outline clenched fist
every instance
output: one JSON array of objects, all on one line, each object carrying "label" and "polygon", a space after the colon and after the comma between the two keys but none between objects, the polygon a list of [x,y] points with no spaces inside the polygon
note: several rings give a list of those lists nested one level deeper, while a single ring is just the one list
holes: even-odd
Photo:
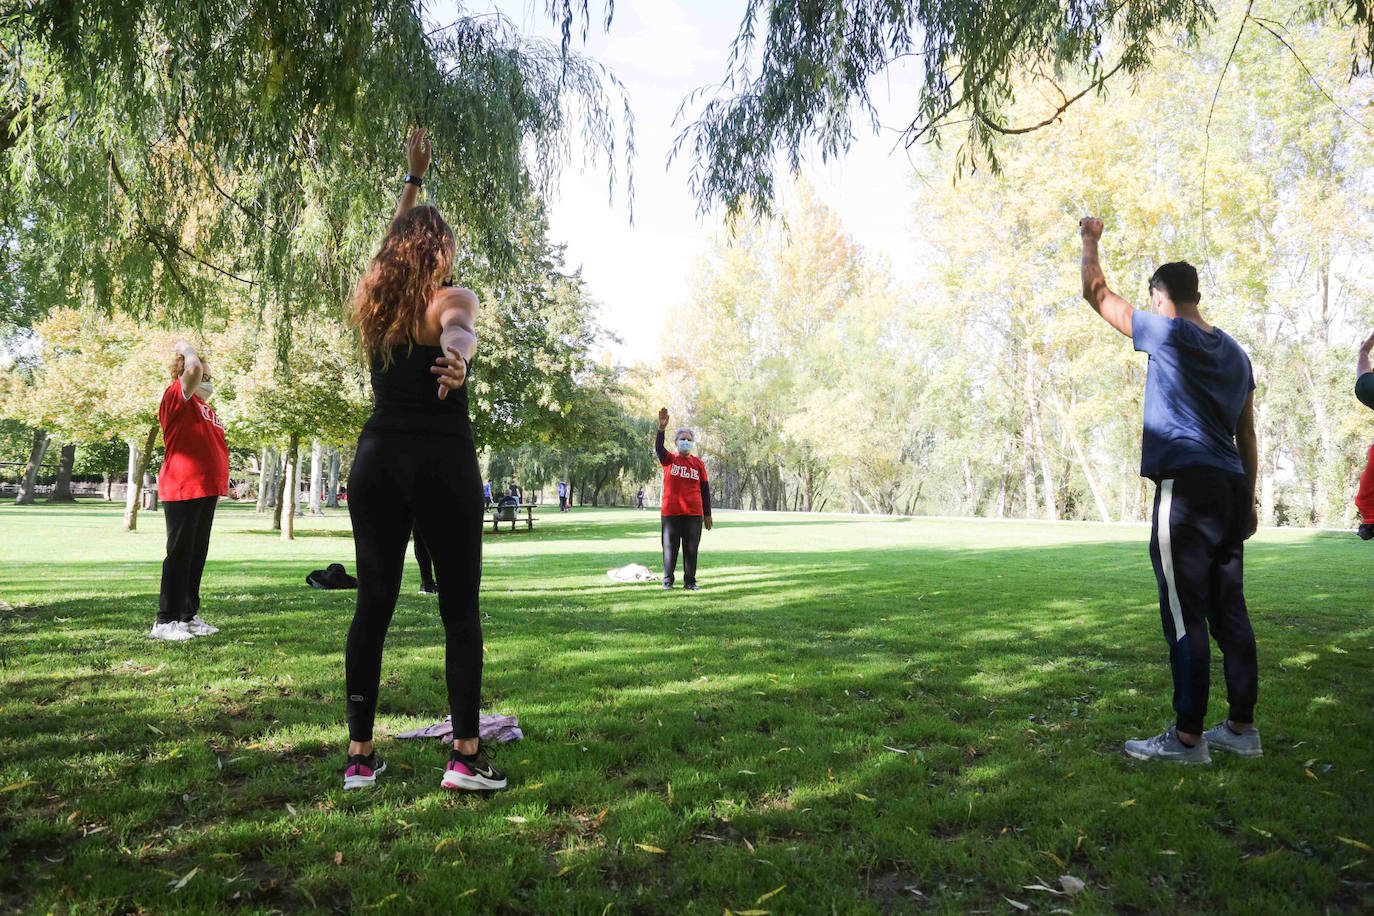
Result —
[{"label": "clenched fist", "polygon": [[1079,220],[1080,232],[1081,238],[1095,240],[1100,239],[1104,229],[1103,221],[1099,218],[1093,217],[1085,217]]}]

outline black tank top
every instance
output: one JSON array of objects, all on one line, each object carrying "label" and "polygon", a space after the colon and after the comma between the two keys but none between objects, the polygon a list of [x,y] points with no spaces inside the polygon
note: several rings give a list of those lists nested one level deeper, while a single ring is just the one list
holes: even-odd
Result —
[{"label": "black tank top", "polygon": [[379,360],[375,360],[371,372],[371,381],[374,397],[373,413],[363,428],[365,432],[394,432],[471,437],[467,384],[456,390],[450,390],[444,399],[439,399],[437,378],[430,370],[443,353],[442,347],[414,344],[393,347],[391,365],[385,369],[379,368]]}]

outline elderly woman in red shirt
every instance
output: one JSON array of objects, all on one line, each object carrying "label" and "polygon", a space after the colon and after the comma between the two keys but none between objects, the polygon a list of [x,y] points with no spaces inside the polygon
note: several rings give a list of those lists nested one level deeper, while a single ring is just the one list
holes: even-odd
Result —
[{"label": "elderly woman in red shirt", "polygon": [[698,547],[703,529],[712,529],[710,494],[705,463],[693,453],[695,441],[693,430],[685,427],[678,429],[675,436],[675,452],[669,453],[665,446],[665,432],[669,419],[667,407],[660,409],[658,417],[659,428],[655,439],[655,451],[664,471],[661,527],[663,558],[663,589],[671,589],[674,583],[679,548],[683,554],[684,589],[697,591],[696,575]]},{"label": "elderly woman in red shirt", "polygon": [[158,614],[148,637],[180,642],[219,631],[199,616],[199,591],[218,497],[228,494],[229,458],[224,428],[214,410],[205,402],[214,393],[209,368],[190,344],[183,341],[173,346],[172,382],[164,392],[158,411],[165,447],[165,456],[158,483],[167,531],[166,557],[163,566]]}]

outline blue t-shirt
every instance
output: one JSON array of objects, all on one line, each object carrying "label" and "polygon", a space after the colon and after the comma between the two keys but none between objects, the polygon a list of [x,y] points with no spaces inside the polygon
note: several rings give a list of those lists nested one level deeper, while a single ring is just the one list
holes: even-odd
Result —
[{"label": "blue t-shirt", "polygon": [[1135,350],[1149,354],[1144,409],[1141,475],[1158,481],[1186,468],[1209,467],[1243,475],[1244,469],[1235,441],[1237,421],[1254,384],[1251,362],[1242,348],[1227,333],[1215,328],[1209,333],[1187,320],[1136,310],[1131,318]]}]

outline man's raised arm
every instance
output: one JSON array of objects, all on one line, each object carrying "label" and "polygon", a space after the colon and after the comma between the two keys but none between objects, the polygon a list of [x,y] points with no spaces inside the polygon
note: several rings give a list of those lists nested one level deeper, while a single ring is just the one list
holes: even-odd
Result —
[{"label": "man's raised arm", "polygon": [[1080,231],[1083,247],[1081,260],[1082,296],[1109,324],[1128,337],[1132,337],[1132,306],[1108,287],[1099,258],[1099,241],[1104,228],[1102,220],[1092,217],[1086,217],[1080,220]]}]

